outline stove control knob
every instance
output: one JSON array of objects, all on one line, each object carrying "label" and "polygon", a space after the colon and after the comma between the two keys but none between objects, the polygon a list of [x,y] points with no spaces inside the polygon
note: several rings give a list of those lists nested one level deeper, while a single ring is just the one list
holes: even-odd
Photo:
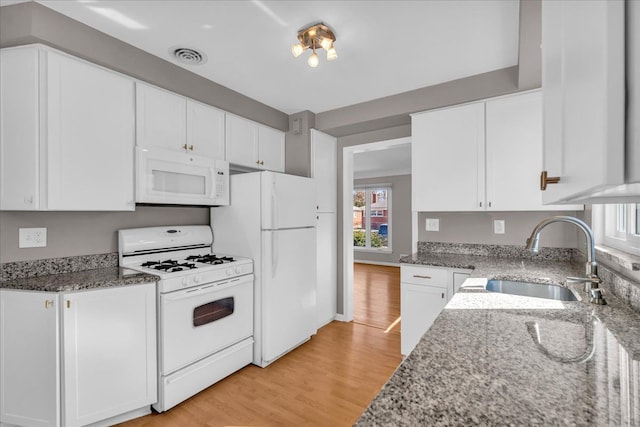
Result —
[{"label": "stove control knob", "polygon": [[227,269],[226,271],[226,275],[229,276],[230,276],[234,273],[233,272],[231,269]]},{"label": "stove control knob", "polygon": [[188,277],[187,279],[186,277],[182,279],[182,285],[183,287],[188,285]]},{"label": "stove control knob", "polygon": [[236,267],[235,269],[235,273],[238,274],[242,273],[241,272],[241,271],[240,267]]},{"label": "stove control knob", "polygon": [[194,279],[194,283],[198,283],[200,282],[200,278],[199,276],[195,276]]}]

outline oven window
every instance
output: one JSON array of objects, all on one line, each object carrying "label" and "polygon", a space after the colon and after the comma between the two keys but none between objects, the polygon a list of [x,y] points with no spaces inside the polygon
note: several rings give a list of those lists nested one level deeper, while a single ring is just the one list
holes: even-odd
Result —
[{"label": "oven window", "polygon": [[153,190],[156,191],[166,193],[166,192],[184,194],[193,194],[202,195],[206,194],[206,176],[171,172],[160,170],[152,170],[153,184]]},{"label": "oven window", "polygon": [[193,312],[193,324],[195,327],[204,325],[216,321],[233,314],[234,310],[234,297],[229,297],[218,300],[196,307]]}]

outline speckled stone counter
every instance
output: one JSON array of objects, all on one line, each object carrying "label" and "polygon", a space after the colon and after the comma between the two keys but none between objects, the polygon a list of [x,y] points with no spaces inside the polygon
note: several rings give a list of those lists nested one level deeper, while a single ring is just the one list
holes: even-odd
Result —
[{"label": "speckled stone counter", "polygon": [[[494,278],[564,284],[567,276],[582,275],[582,265],[574,262],[483,256],[423,253],[403,258],[400,262],[474,270],[415,348],[398,368],[357,422],[356,426],[542,426],[559,425],[582,426],[640,425],[640,315],[609,293],[605,296],[609,305],[597,306],[584,301],[564,302],[487,292],[484,287],[488,278]],[[568,284],[576,294],[581,295],[582,284]]]},{"label": "speckled stone counter", "polygon": [[64,292],[133,285],[152,282],[159,280],[158,276],[139,272],[121,267],[108,267],[68,273],[47,275],[33,277],[21,278],[0,282],[0,288],[22,290],[53,292]]}]

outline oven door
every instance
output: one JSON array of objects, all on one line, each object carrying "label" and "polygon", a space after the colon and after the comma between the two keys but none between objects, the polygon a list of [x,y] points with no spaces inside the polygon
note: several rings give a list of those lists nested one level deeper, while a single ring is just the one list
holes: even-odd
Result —
[{"label": "oven door", "polygon": [[160,374],[164,376],[234,344],[253,335],[253,275],[248,275],[222,282],[217,282],[160,295],[159,356]]},{"label": "oven door", "polygon": [[177,153],[173,151],[155,147],[138,147],[136,149],[136,203],[176,204],[216,206],[229,204],[229,194],[228,162],[221,160],[213,159],[186,153]]}]

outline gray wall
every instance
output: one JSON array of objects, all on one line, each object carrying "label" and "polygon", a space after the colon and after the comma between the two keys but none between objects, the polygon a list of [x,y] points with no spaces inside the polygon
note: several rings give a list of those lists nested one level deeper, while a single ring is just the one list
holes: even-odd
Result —
[{"label": "gray wall", "polygon": [[358,261],[382,262],[387,263],[398,263],[401,254],[411,254],[411,238],[412,234],[411,219],[411,175],[402,175],[398,176],[392,176],[362,179],[354,180],[354,186],[362,185],[391,184],[392,188],[391,225],[392,253],[380,253],[354,250],[354,259]]},{"label": "gray wall", "polygon": [[[117,252],[117,230],[123,228],[170,225],[190,225],[209,224],[210,208],[192,207],[176,207],[138,206],[135,212],[16,212],[0,211],[0,263],[71,256]],[[18,248],[18,229],[24,227],[47,227],[47,248]]]},{"label": "gray wall", "polygon": [[[310,130],[315,127],[315,114],[307,110],[294,114],[289,117],[289,125],[290,131],[286,133],[285,140],[285,173],[307,177],[311,177],[311,149],[310,151],[311,137]],[[296,135],[293,131],[294,120],[300,119],[300,133]]]},{"label": "gray wall", "polygon": [[[418,240],[422,241],[456,243],[478,243],[502,245],[513,245],[524,246],[526,238],[530,236],[532,230],[539,221],[545,218],[556,215],[564,215],[577,216],[575,211],[558,212],[546,211],[536,212],[423,212],[418,214]],[[563,247],[572,248],[576,247],[578,240],[577,227],[567,224],[555,223],[548,226],[541,234],[540,243],[541,247]],[[439,218],[440,231],[436,232],[425,230],[425,218]],[[505,234],[493,234],[493,220],[505,220]]]}]

